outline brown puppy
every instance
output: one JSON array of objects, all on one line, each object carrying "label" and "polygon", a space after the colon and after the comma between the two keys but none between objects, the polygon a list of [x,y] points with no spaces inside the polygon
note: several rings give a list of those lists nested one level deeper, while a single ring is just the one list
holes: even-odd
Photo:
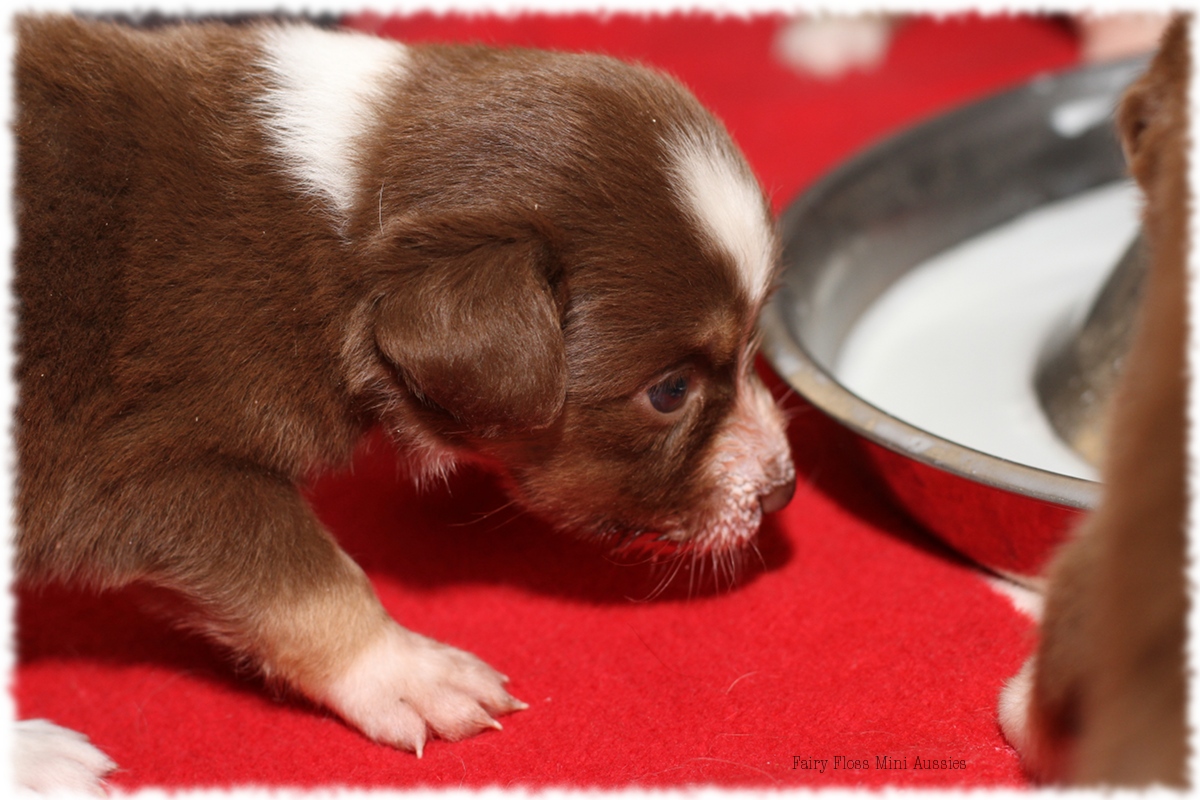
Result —
[{"label": "brown puppy", "polygon": [[19,19],[16,66],[19,355],[18,569],[25,580],[67,580],[105,589],[141,580],[174,589],[195,604],[208,631],[271,677],[330,707],[373,739],[421,753],[428,729],[453,740],[496,725],[492,717],[523,706],[503,689],[505,678],[472,656],[414,634],[389,619],[360,569],[339,549],[303,502],[298,485],[319,470],[347,462],[365,429],[381,422],[420,476],[437,476],[468,460],[496,468],[521,503],[564,528],[621,543],[634,537],[713,558],[727,558],[755,535],[762,514],[785,505],[795,484],[781,413],[754,372],[756,318],[775,280],[777,244],[764,196],[725,130],[681,86],[657,73],[597,57],[453,47],[417,47],[298,25],[187,25],[147,31],[54,16]]},{"label": "brown puppy", "polygon": [[1187,185],[1187,97],[1190,68],[1187,20],[1172,23],[1148,72],[1127,92],[1119,112],[1119,126],[1131,171],[1146,195],[1142,225],[1151,261],[1138,328],[1116,398],[1103,473],[1105,490],[1100,504],[1051,566],[1039,650],[1003,691],[1000,708],[1001,725],[1029,771],[1043,781],[1083,785],[1143,786],[1154,783],[1186,785],[1186,754],[1184,642],[1187,601],[1184,582],[1185,525],[1186,265],[1189,197]]}]

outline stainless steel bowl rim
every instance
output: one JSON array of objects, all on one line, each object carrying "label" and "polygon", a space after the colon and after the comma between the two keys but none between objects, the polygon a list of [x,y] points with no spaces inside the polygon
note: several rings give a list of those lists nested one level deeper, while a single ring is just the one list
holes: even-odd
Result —
[{"label": "stainless steel bowl rim", "polygon": [[[1087,510],[1095,507],[1099,497],[1099,482],[1061,474],[986,453],[942,437],[901,420],[850,391],[808,351],[786,322],[780,291],[764,310],[760,323],[764,336],[764,353],[779,375],[819,410],[866,439],[913,460],[979,484],[1071,508]],[[1046,96],[1055,80],[1077,80],[1071,75],[1099,74],[1101,82],[1126,84],[1142,70],[1145,60],[1140,58],[1105,66],[1102,70],[1087,68],[1041,77],[1021,86],[915,124],[868,147],[821,178],[787,208],[779,221],[785,237],[798,219],[821,204],[842,184],[888,155],[890,149],[903,147],[928,129],[943,127],[957,115],[964,118],[974,109],[995,108],[1022,95],[1032,97]]]},{"label": "stainless steel bowl rim", "polygon": [[788,333],[775,303],[764,309],[760,322],[764,335],[764,351],[781,377],[815,407],[859,435],[881,446],[922,463],[984,485],[1072,508],[1090,509],[1095,507],[1100,488],[1097,482],[1060,474],[1012,461],[968,447],[924,430],[895,417],[854,394],[823,368]]}]

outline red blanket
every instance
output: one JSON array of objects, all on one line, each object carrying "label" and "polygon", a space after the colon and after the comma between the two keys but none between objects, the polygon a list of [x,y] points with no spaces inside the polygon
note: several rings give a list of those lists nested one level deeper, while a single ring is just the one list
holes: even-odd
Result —
[{"label": "red blanket", "polygon": [[[431,742],[422,759],[370,743],[326,713],[296,698],[273,696],[254,675],[240,674],[221,650],[157,617],[137,590],[95,597],[58,590],[18,596],[15,698],[20,715],[44,717],[85,732],[121,765],[111,782],[120,788],[268,786],[445,787],[786,787],[830,785],[1025,786],[1015,755],[996,729],[996,693],[1031,649],[1031,624],[969,566],[928,537],[889,504],[848,435],[794,396],[788,402],[800,485],[791,506],[768,520],[747,571],[733,590],[717,591],[684,573],[658,594],[660,574],[647,565],[620,563],[511,509],[489,477],[467,472],[422,495],[399,477],[385,445],[364,454],[350,471],[321,480],[310,492],[319,514],[371,577],[384,604],[404,625],[477,654],[512,678],[511,690],[531,708],[502,719],[504,729],[458,743]],[[524,16],[512,19],[422,15],[404,18],[355,17],[348,24],[408,40],[468,40],[603,52],[660,66],[683,80],[725,121],[780,209],[815,178],[864,145],[910,122],[1075,61],[1077,48],[1069,29],[1053,20],[1016,17],[911,19],[899,28],[881,68],[828,83],[799,76],[773,60],[770,47],[782,18]]]}]

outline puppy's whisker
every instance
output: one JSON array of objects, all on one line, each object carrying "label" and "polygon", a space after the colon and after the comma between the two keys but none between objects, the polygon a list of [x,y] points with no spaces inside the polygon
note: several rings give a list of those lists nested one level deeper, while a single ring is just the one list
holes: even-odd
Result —
[{"label": "puppy's whisker", "polygon": [[653,589],[645,598],[646,602],[654,600],[663,594],[668,586],[674,581],[684,560],[676,554],[666,561],[658,560],[654,563],[657,565],[667,564],[666,570]]},{"label": "puppy's whisker", "polygon": [[749,550],[754,554],[758,561],[763,572],[767,571],[767,565],[764,557],[758,545],[758,542],[752,540],[749,545]]},{"label": "puppy's whisker", "polygon": [[731,591],[738,586],[745,571],[745,561],[747,557],[747,550],[743,549],[727,551],[726,562],[729,575],[729,584],[728,589]]},{"label": "puppy's whisker", "polygon": [[632,563],[623,560],[622,565],[649,565],[651,574],[656,579],[653,588],[641,599],[629,598],[637,602],[648,602],[662,595],[670,585],[674,583],[681,569],[687,568],[691,571],[691,563],[695,558],[696,554],[692,548],[672,541],[665,535],[642,534],[634,536],[623,544],[624,549],[645,548],[646,558]]},{"label": "puppy's whisker", "polygon": [[455,523],[456,526],[464,526],[479,523],[489,519],[503,511],[516,507],[516,513],[505,522],[517,519],[529,513],[526,510],[518,506],[517,501],[512,499],[490,511],[482,512],[477,512],[474,518],[467,522]]},{"label": "puppy's whisker", "polygon": [[[710,556],[715,590],[719,593],[727,589],[731,589],[735,582],[735,571],[732,560],[736,556],[731,552],[713,551]],[[725,588],[721,587],[723,582],[726,584]]]},{"label": "puppy's whisker", "polygon": [[687,595],[690,600],[695,596],[695,591],[698,580],[697,576],[702,570],[703,560],[699,551],[692,551],[690,554],[690,559],[688,585],[688,591]]},{"label": "puppy's whisker", "polygon": [[618,560],[606,556],[605,560],[616,566],[625,567],[631,567],[635,568],[650,565],[653,569],[664,562],[658,553],[646,552],[642,558],[634,560]]},{"label": "puppy's whisker", "polygon": [[733,583],[733,575],[730,560],[732,553],[715,550],[710,553],[709,560],[710,560],[714,591],[720,593],[732,587]]},{"label": "puppy's whisker", "polygon": [[789,385],[788,385],[782,393],[777,397],[775,399],[778,404],[783,404],[797,394],[795,388]]},{"label": "puppy's whisker", "polygon": [[378,198],[378,221],[380,234],[384,235],[383,210],[383,202],[384,190],[386,185],[386,181],[381,182]]},{"label": "puppy's whisker", "polygon": [[811,407],[800,405],[784,407],[784,401],[780,400],[780,412],[786,424],[790,424],[792,420],[799,418],[815,410]]},{"label": "puppy's whisker", "polygon": [[682,548],[666,553],[660,553],[661,559],[658,563],[667,565],[667,570],[654,596],[661,595],[672,584],[678,580],[680,570],[691,570],[690,564],[694,554],[690,548]]},{"label": "puppy's whisker", "polygon": [[[508,504],[490,512],[481,512],[471,519],[465,521],[448,523],[448,527],[458,527],[463,528],[481,524],[490,520],[497,514],[508,509],[512,504]],[[517,507],[511,515],[497,520],[487,529],[488,533],[493,533],[515,522],[528,514],[524,509]]]}]

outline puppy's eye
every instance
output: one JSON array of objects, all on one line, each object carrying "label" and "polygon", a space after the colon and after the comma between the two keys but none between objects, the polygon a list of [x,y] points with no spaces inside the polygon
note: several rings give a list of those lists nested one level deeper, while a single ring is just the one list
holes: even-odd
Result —
[{"label": "puppy's eye", "polygon": [[689,387],[689,377],[685,374],[677,374],[669,377],[651,387],[647,390],[648,398],[654,409],[664,414],[669,414],[677,410],[683,403],[686,398]]}]

